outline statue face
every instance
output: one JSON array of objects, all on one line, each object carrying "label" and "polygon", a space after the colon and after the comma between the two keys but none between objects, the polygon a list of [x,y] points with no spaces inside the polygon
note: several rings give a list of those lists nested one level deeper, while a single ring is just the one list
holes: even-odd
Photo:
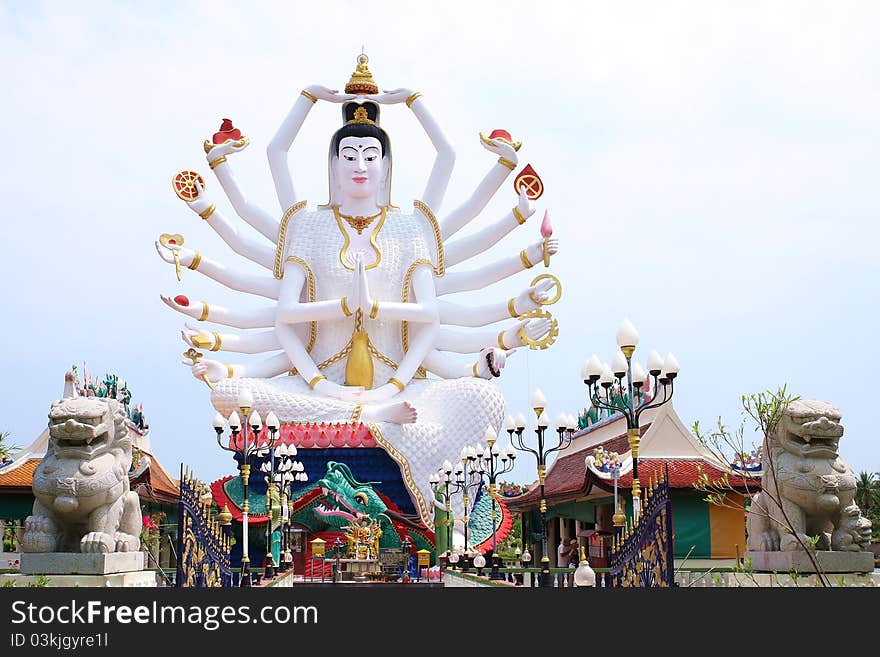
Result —
[{"label": "statue face", "polygon": [[341,189],[343,197],[356,198],[366,198],[375,197],[383,180],[385,167],[379,140],[373,137],[345,137],[340,141],[338,157],[335,162],[335,178]]}]

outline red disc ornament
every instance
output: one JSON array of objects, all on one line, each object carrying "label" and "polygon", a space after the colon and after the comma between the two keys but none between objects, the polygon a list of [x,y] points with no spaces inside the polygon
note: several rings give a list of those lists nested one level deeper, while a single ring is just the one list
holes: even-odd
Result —
[{"label": "red disc ornament", "polygon": [[189,307],[189,298],[184,295],[178,295],[173,298],[174,302],[183,307]]},{"label": "red disc ornament", "polygon": [[173,179],[172,183],[175,193],[181,200],[189,202],[196,200],[198,197],[198,190],[196,186],[196,181],[203,189],[205,186],[205,181],[197,171],[185,170],[177,173]]},{"label": "red disc ornament", "polygon": [[537,173],[529,163],[517,176],[514,181],[514,189],[519,195],[521,188],[525,187],[526,196],[531,200],[536,200],[542,196],[544,189],[543,184]]}]

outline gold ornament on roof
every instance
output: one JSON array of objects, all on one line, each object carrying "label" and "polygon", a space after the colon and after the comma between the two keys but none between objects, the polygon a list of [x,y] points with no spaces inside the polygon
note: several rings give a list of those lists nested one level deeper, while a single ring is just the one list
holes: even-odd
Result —
[{"label": "gold ornament on roof", "polygon": [[357,66],[345,88],[345,93],[350,94],[365,95],[378,93],[378,87],[373,78],[371,72],[367,66],[369,58],[363,53],[358,56],[358,62]]}]

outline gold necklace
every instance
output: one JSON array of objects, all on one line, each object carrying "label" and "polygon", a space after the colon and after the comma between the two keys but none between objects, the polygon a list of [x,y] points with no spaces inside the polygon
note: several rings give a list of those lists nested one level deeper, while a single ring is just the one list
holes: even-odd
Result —
[{"label": "gold necklace", "polygon": [[344,219],[352,228],[356,229],[358,234],[360,235],[364,229],[368,228],[373,221],[383,213],[383,210],[381,210],[373,215],[365,217],[366,216],[354,216],[346,215],[340,212],[338,213],[340,217]]}]

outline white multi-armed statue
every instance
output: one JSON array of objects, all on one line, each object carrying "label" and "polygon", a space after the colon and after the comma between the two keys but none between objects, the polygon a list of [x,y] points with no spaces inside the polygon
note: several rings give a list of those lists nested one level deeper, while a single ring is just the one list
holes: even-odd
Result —
[{"label": "white multi-armed statue", "polygon": [[[241,233],[212,201],[200,180],[189,178],[189,193],[179,194],[237,254],[267,269],[263,276],[238,272],[168,239],[155,244],[164,261],[193,269],[232,289],[272,300],[261,310],[247,311],[162,296],[168,306],[192,318],[239,329],[267,329],[239,333],[204,331],[187,325],[181,336],[193,348],[253,354],[278,352],[257,363],[229,364],[201,358],[191,365],[194,377],[211,382],[213,405],[224,416],[235,410],[242,385],[252,390],[255,408],[290,422],[365,423],[376,439],[398,463],[424,523],[431,527],[429,475],[437,465],[484,435],[487,425],[499,429],[505,412],[503,397],[490,379],[499,376],[507,358],[522,346],[545,348],[554,341],[557,322],[539,307],[557,301],[562,291],[553,277],[534,282],[514,298],[478,305],[457,304],[445,299],[453,293],[479,290],[543,261],[546,265],[559,246],[545,218],[543,238],[517,254],[469,269],[458,268],[486,251],[535,213],[524,185],[514,208],[501,218],[466,237],[451,238],[480,213],[517,165],[518,145],[506,136],[480,137],[484,147],[499,157],[467,201],[436,220],[456,159],[452,148],[419,94],[405,88],[379,94],[363,54],[343,94],[315,84],[304,89],[266,149],[280,208],[280,219],[246,199],[237,183],[228,158],[250,144],[228,121],[206,146],[207,160],[237,215],[266,240]],[[395,207],[391,200],[392,159],[390,138],[380,124],[380,105],[407,103],[438,152],[423,194],[408,212]],[[327,204],[311,210],[294,189],[286,155],[309,113],[319,100],[341,104],[344,124],[331,138],[329,157],[330,198]],[[500,330],[480,328],[506,319],[510,325]],[[475,355],[465,362],[450,353]]]}]

